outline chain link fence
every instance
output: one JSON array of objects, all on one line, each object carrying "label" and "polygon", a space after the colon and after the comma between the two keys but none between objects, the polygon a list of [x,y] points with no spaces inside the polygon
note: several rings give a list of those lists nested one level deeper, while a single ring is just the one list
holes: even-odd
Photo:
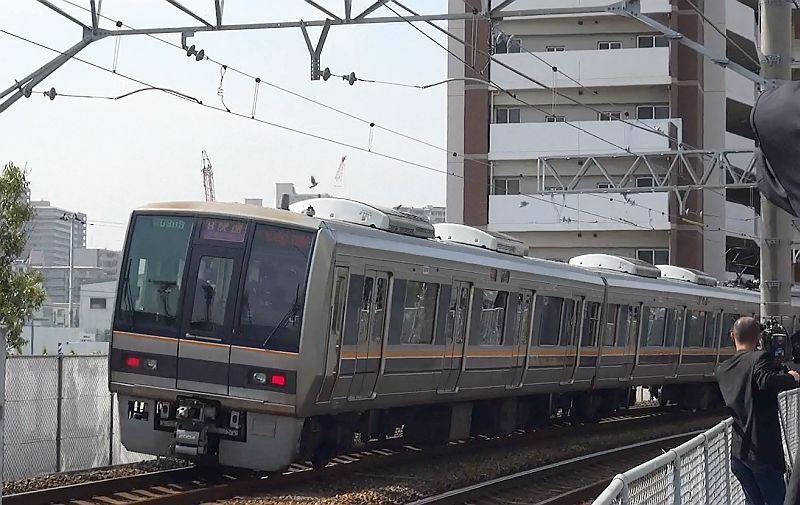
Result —
[{"label": "chain link fence", "polygon": [[117,431],[119,425],[116,399],[108,390],[108,356],[13,356],[6,359],[6,406],[4,440],[5,461],[3,480],[12,480],[56,472],[78,470],[114,464],[138,461],[149,457],[127,452],[121,445]]},{"label": "chain link fence", "polygon": [[[711,429],[676,448],[615,477],[603,493],[594,501],[592,505],[671,505],[681,503],[719,503],[744,504],[744,495],[738,482],[730,468],[730,449],[733,421],[729,418]],[[800,388],[779,394],[779,409],[785,454],[790,467],[794,467],[794,457],[800,441]]]}]

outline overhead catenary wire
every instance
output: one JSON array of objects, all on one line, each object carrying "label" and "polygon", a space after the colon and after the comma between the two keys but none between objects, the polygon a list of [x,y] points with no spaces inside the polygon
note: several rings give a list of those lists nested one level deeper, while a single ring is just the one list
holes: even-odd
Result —
[{"label": "overhead catenary wire", "polygon": [[[374,155],[397,162],[454,177],[463,179],[463,176],[440,169],[384,153],[323,136],[321,135],[265,120],[258,118],[253,118],[245,114],[208,104],[194,97],[188,103],[269,126],[358,151]],[[522,194],[522,196],[586,214],[603,219],[613,221],[647,230],[651,229],[628,220],[604,215],[584,210],[562,203],[551,201],[535,195],[527,194]],[[72,57],[77,61],[106,72],[123,78],[149,88],[158,88],[158,87],[139,79],[120,72],[116,72],[103,66],[77,57]],[[63,54],[61,51],[31,40],[0,28],[0,32],[53,52]],[[182,94],[177,96],[182,98],[189,95]]]}]

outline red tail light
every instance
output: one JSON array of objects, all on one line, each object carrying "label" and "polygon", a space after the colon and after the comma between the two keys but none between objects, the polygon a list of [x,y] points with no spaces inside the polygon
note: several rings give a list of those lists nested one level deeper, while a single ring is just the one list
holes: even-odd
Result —
[{"label": "red tail light", "polygon": [[283,374],[273,374],[270,378],[270,384],[276,386],[280,386],[282,387],[286,385],[286,376]]},{"label": "red tail light", "polygon": [[139,368],[141,365],[141,358],[138,356],[132,355],[130,355],[125,358],[125,365],[130,368]]}]

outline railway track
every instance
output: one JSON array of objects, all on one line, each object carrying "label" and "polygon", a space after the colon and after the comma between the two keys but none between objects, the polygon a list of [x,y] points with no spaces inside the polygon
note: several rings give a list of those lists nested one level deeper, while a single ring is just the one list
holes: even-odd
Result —
[{"label": "railway track", "polygon": [[2,497],[6,505],[125,505],[133,503],[151,505],[169,504],[173,505],[194,504],[218,501],[233,496],[253,495],[270,492],[311,481],[351,473],[371,471],[389,464],[393,466],[434,458],[449,457],[485,449],[500,449],[557,437],[591,433],[601,425],[618,422],[621,429],[631,430],[654,423],[654,418],[666,420],[673,415],[670,410],[649,407],[631,409],[620,414],[606,418],[595,424],[576,424],[566,421],[536,430],[518,430],[510,435],[498,436],[477,436],[443,445],[427,447],[403,444],[402,438],[376,447],[336,457],[325,469],[313,469],[310,464],[295,464],[282,474],[255,474],[251,472],[236,472],[230,469],[212,471],[195,467],[175,469],[14,494]]},{"label": "railway track", "polygon": [[409,505],[496,505],[514,503],[523,503],[539,505],[579,505],[593,499],[602,492],[614,476],[662,453],[662,449],[675,447],[703,431],[699,430],[687,433],[665,437],[598,452],[539,467],[454,490],[413,502]]}]

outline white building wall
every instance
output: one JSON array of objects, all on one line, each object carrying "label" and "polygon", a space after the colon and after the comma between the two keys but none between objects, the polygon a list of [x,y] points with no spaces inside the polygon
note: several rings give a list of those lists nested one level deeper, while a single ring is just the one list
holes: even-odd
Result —
[{"label": "white building wall", "polygon": [[[117,282],[102,282],[104,283],[85,284],[81,286],[80,293],[79,316],[80,327],[85,333],[93,335],[111,330],[112,320],[115,302],[116,286]],[[93,300],[96,306],[92,307]]]}]

